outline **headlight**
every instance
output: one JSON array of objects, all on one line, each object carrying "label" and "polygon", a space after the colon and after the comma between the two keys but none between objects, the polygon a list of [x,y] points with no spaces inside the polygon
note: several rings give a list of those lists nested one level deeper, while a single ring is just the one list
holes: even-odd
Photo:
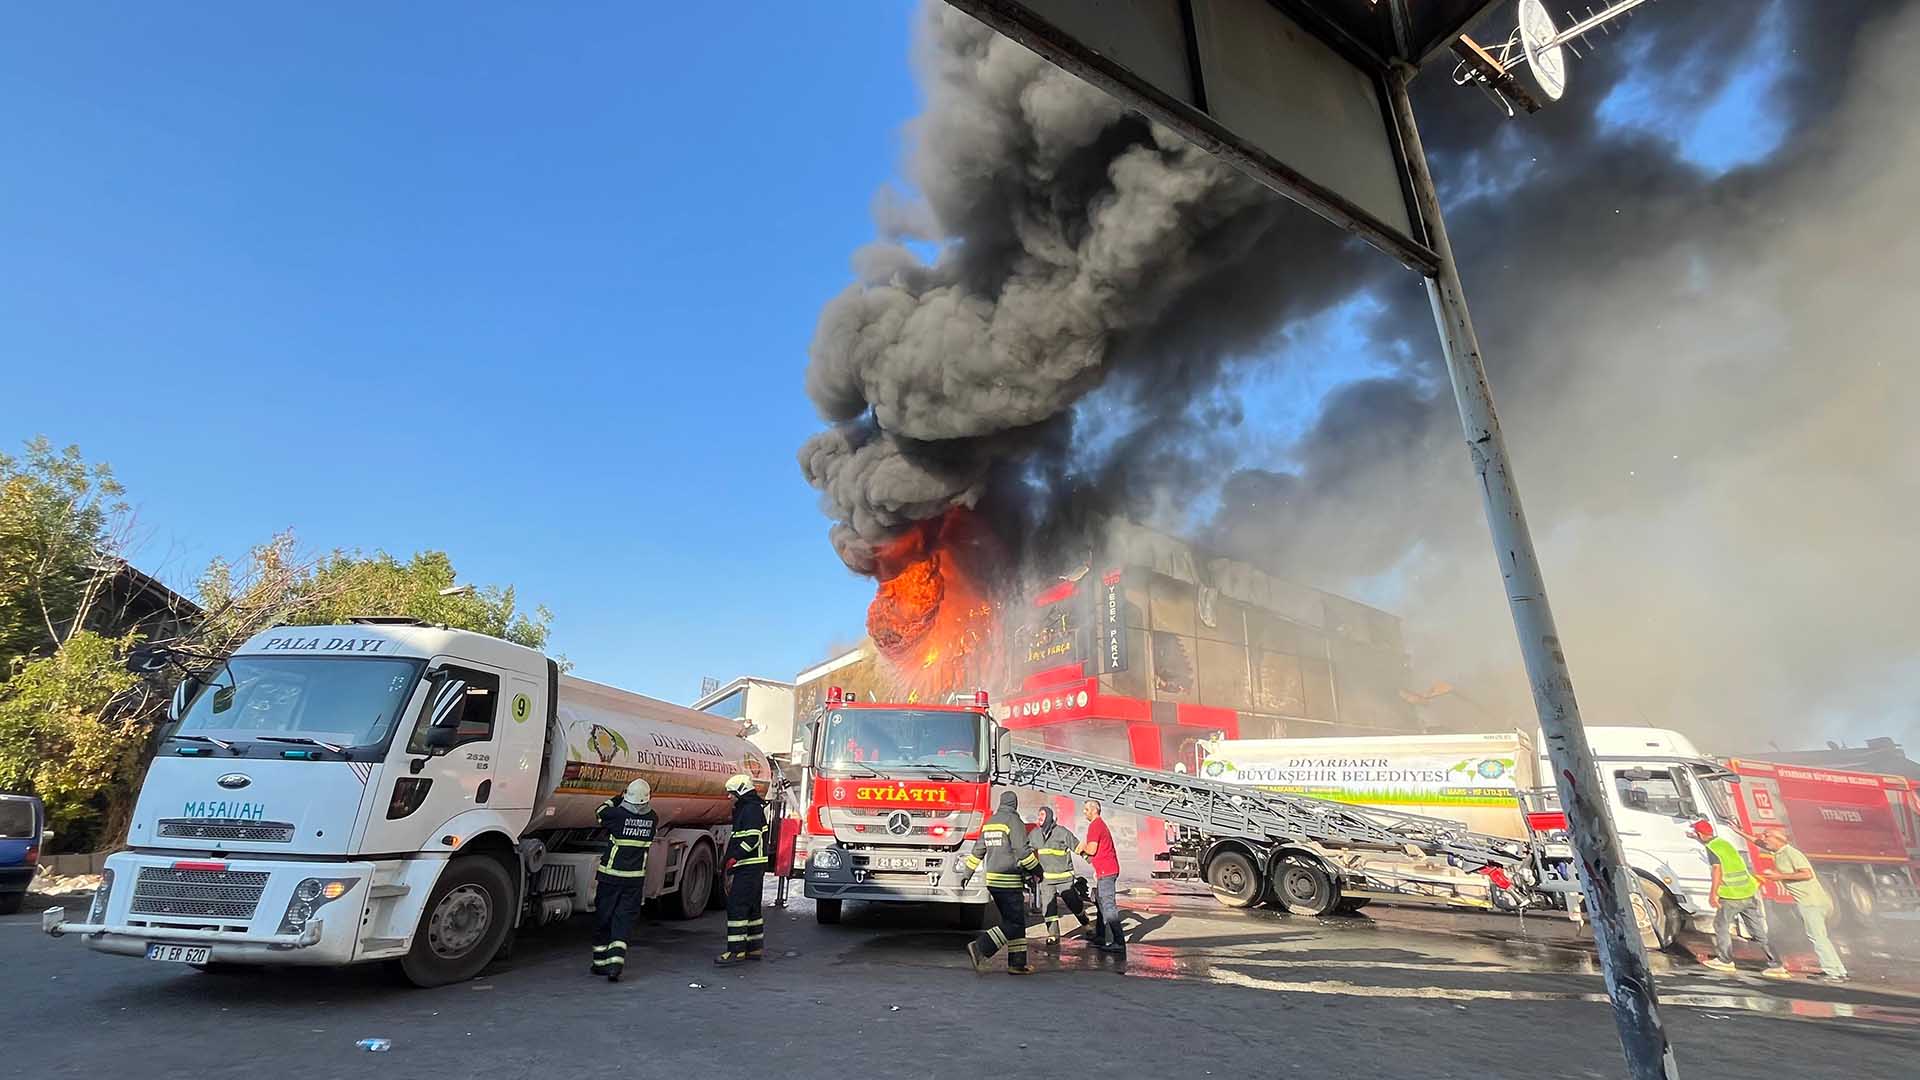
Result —
[{"label": "headlight", "polygon": [[89,909],[88,922],[97,925],[102,924],[106,918],[111,888],[114,880],[114,873],[112,869],[106,868],[101,871],[101,881],[95,892]]},{"label": "headlight", "polygon": [[835,847],[828,847],[812,854],[809,861],[811,865],[819,868],[832,870],[842,868],[844,855],[842,849]]},{"label": "headlight", "polygon": [[301,881],[296,887],[279,928],[280,933],[299,933],[320,908],[350,891],[360,879],[309,878]]}]

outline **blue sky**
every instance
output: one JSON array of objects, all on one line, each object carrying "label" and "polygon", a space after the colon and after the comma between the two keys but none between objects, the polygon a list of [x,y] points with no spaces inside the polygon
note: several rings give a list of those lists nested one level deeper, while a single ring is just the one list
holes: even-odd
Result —
[{"label": "blue sky", "polygon": [[289,526],[308,548],[448,549],[466,580],[510,583],[555,611],[555,644],[586,674],[684,702],[704,675],[791,674],[859,631],[871,586],[841,571],[793,453],[817,425],[800,383],[818,308],[850,279],[848,253],[872,236],[868,202],[899,162],[900,125],[919,108],[908,65],[909,4],[758,5],[721,20],[693,5],[569,5],[564,15],[524,6],[433,3],[356,16],[286,5],[54,5],[12,11],[0,52],[0,364],[7,372],[0,438],[11,452],[36,432],[113,464],[138,507],[145,543],[138,558],[174,583]]}]

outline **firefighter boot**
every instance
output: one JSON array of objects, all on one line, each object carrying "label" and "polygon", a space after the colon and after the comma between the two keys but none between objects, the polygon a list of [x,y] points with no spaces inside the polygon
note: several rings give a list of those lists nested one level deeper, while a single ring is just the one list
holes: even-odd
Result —
[{"label": "firefighter boot", "polygon": [[1023,975],[1030,974],[1032,969],[1029,967],[1027,955],[1028,951],[1024,946],[1024,942],[1018,947],[1009,946],[1007,973],[1014,975]]}]

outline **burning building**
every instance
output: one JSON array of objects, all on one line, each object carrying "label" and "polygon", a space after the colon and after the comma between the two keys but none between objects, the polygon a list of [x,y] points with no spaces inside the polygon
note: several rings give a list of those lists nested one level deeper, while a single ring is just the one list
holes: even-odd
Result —
[{"label": "burning building", "polygon": [[[1348,598],[1274,578],[1244,563],[1211,555],[1170,536],[1127,522],[1110,523],[1089,558],[1050,583],[1010,593],[991,592],[989,583],[1009,580],[977,562],[978,546],[951,557],[939,536],[983,543],[971,521],[962,530],[939,526],[911,545],[917,568],[884,579],[869,612],[870,639],[796,677],[796,709],[805,714],[819,705],[829,684],[869,699],[940,701],[953,693],[989,689],[999,721],[1022,739],[1153,768],[1195,767],[1197,742],[1213,736],[1268,738],[1410,733],[1418,730],[1399,618]],[[1158,830],[1119,824],[1121,841],[1145,857],[1161,847]]]},{"label": "burning building", "polygon": [[1244,563],[1213,556],[1163,534],[1125,522],[1110,526],[1100,554],[1079,574],[1033,595],[1003,614],[1012,679],[1001,695],[1000,718],[1006,726],[1053,747],[1073,749],[1151,767],[1193,766],[1194,743],[1217,732],[1236,738],[1281,738],[1409,733],[1418,728],[1406,695],[1411,672],[1398,618],[1353,600],[1272,577]]}]

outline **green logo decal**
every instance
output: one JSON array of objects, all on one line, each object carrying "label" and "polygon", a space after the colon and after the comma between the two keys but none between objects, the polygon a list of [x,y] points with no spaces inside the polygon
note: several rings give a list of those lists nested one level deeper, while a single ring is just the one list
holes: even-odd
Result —
[{"label": "green logo decal", "polygon": [[524,694],[516,694],[511,702],[512,716],[516,723],[524,723],[528,718],[531,711],[531,705],[529,697]]}]

